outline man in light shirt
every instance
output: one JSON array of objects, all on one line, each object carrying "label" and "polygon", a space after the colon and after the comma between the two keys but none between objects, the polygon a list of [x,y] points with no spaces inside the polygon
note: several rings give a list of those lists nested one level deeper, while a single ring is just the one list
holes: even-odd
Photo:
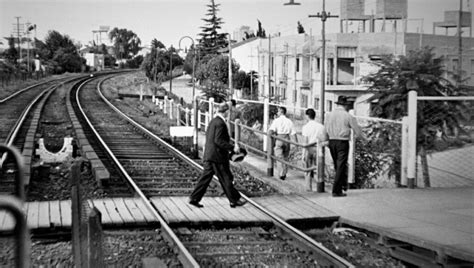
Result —
[{"label": "man in light shirt", "polygon": [[[272,123],[269,129],[279,138],[283,139],[288,140],[292,137],[296,142],[296,132],[292,121],[286,117],[286,107],[278,107],[277,117]],[[290,143],[286,142],[276,138],[274,150],[274,155],[279,158],[281,158],[287,162],[290,150]],[[285,180],[288,168],[286,164],[280,163],[280,166],[277,162],[276,166],[276,170],[278,175],[281,180]],[[280,167],[278,170],[278,165]]]},{"label": "man in light shirt", "polygon": [[363,137],[363,134],[355,118],[347,112],[346,107],[348,104],[346,96],[339,96],[336,105],[337,105],[335,109],[327,115],[325,125],[329,138],[329,148],[335,167],[336,172],[332,191],[332,195],[335,197],[347,196],[343,192],[347,186],[347,174],[349,146],[349,141],[351,133],[351,129],[353,130],[356,137]]},{"label": "man in light shirt", "polygon": [[[315,121],[315,113],[314,109],[310,108],[305,111],[307,122],[302,129],[302,135],[305,139],[305,143],[309,145],[312,144],[312,145],[303,149],[303,154],[302,159],[304,163],[305,168],[307,168],[315,166],[317,162],[317,155],[318,151],[317,148],[318,144],[322,146],[326,145],[328,139],[326,131],[323,125]],[[314,171],[305,172],[305,185],[306,191],[312,191],[312,184],[314,175]]]}]

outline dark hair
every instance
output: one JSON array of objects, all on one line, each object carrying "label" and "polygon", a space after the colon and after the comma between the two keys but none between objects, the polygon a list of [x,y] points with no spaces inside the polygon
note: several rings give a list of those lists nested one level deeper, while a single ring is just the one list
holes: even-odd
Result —
[{"label": "dark hair", "polygon": [[305,112],[306,116],[307,114],[308,116],[312,121],[315,117],[315,113],[314,109],[310,108],[308,108]]},{"label": "dark hair", "polygon": [[282,112],[282,114],[286,115],[286,111],[287,111],[285,107],[281,106],[279,106],[278,109],[280,109]]},{"label": "dark hair", "polygon": [[233,99],[231,99],[231,103],[234,108],[236,105],[236,101]]}]

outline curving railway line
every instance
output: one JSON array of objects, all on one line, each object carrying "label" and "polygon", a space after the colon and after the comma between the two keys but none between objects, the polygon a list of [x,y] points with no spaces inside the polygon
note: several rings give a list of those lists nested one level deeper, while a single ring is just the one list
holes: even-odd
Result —
[{"label": "curving railway line", "polygon": [[[124,178],[129,189],[133,189],[133,194],[141,197],[160,222],[162,235],[168,239],[176,250],[183,265],[188,267],[205,266],[226,266],[238,264],[264,266],[285,263],[300,267],[321,266],[351,267],[352,265],[307,236],[290,226],[284,221],[246,197],[249,202],[248,206],[254,206],[273,219],[273,224],[269,226],[250,226],[209,228],[199,227],[171,229],[150,201],[151,197],[176,195],[187,196],[193,188],[193,183],[200,174],[201,166],[135,122],[109,103],[100,91],[100,85],[103,80],[95,79],[83,83],[72,92],[70,98],[76,114],[81,122],[84,132],[105,165],[112,168],[109,187]],[[209,191],[208,195],[220,195],[220,189],[216,186]]]}]

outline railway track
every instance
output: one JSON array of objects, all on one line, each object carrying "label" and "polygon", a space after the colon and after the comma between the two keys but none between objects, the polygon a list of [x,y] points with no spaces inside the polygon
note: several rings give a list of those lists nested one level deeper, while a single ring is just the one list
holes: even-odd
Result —
[{"label": "railway track", "polygon": [[[182,227],[174,230],[169,227],[148,199],[154,196],[189,195],[193,188],[193,183],[199,175],[202,167],[197,163],[172,147],[122,113],[107,101],[100,91],[100,82],[96,79],[84,83],[70,95],[76,114],[82,114],[82,124],[85,132],[103,161],[107,160],[118,171],[117,175],[127,180],[127,184],[142,198],[160,221],[162,235],[168,238],[177,250],[183,266],[220,266],[224,267],[241,263],[260,266],[285,263],[295,266],[325,266],[352,267],[349,263],[299,231],[291,227],[284,221],[246,197],[249,202],[248,206],[255,206],[273,219],[273,226],[256,226],[224,229],[220,228],[202,229],[204,228],[188,229]],[[208,192],[212,195],[219,195],[220,191],[217,186]]]}]

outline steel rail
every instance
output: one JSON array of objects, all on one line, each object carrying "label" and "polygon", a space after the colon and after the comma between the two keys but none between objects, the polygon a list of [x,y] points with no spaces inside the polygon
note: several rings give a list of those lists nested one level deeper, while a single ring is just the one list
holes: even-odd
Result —
[{"label": "steel rail", "polygon": [[[327,259],[329,259],[335,263],[339,267],[355,267],[355,266],[333,252],[320,243],[311,238],[299,230],[295,228],[282,219],[277,215],[271,212],[241,193],[242,197],[259,210],[271,218],[274,224],[295,237],[298,241]],[[122,112],[109,101],[105,98],[100,89],[102,82],[109,78],[105,78],[97,84],[97,89],[103,101],[107,104],[120,115],[132,124],[157,141],[176,155],[200,170],[203,170],[203,167],[175,148],[130,118]],[[215,175],[213,180],[219,180]],[[122,171],[126,174],[125,170]]]},{"label": "steel rail", "polygon": [[[143,201],[148,208],[151,213],[157,218],[164,233],[168,240],[175,245],[178,249],[178,257],[182,263],[184,267],[199,267],[198,263],[179,239],[159,213],[150,201],[136,184],[134,181],[128,174],[124,167],[123,167],[110,149],[100,136],[90,121],[85,112],[80,102],[79,97],[79,93],[82,88],[85,84],[89,82],[94,79],[88,79],[80,84],[76,92],[76,96],[75,96],[78,107],[81,112],[83,117],[94,134],[99,141],[102,147],[104,148],[115,164],[118,167],[129,183]],[[98,83],[98,87],[100,86],[102,81],[106,80],[108,78],[104,78]]]}]

